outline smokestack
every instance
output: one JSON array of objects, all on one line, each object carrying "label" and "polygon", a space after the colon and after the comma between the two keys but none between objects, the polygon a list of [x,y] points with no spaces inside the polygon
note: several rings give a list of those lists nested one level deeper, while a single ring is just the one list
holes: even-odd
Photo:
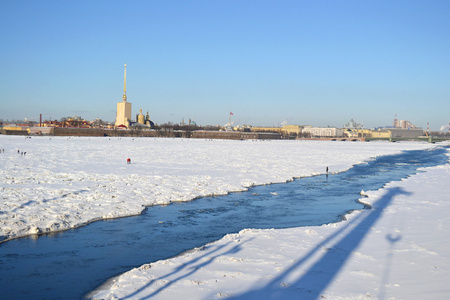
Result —
[{"label": "smokestack", "polygon": [[42,114],[40,114],[40,118],[39,127],[42,127]]}]

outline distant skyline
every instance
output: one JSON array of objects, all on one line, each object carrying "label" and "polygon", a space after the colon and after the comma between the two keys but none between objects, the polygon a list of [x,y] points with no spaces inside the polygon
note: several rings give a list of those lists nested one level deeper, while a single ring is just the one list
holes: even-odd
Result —
[{"label": "distant skyline", "polygon": [[142,109],[155,123],[178,122],[191,119],[200,125],[222,125],[227,123],[230,111],[236,124],[244,124],[272,126],[287,121],[291,124],[341,127],[352,118],[367,128],[391,125],[395,116],[425,129],[428,121],[433,131],[450,122],[450,1],[239,1],[63,1],[57,0],[23,1],[3,0],[1,9],[0,30],[2,41],[0,45],[0,119],[38,120],[41,112],[46,120],[76,115],[91,120],[98,118],[111,122],[115,120],[117,102],[123,99],[123,66],[127,63],[127,97],[133,108],[133,117]]}]

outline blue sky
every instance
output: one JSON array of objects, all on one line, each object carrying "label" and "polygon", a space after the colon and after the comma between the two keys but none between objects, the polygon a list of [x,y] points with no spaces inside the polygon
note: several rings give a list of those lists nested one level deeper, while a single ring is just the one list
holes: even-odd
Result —
[{"label": "blue sky", "polygon": [[195,1],[19,1],[3,0],[0,4],[0,60],[0,119],[38,119],[41,112],[46,120],[76,115],[88,119],[100,118],[114,122],[117,102],[121,101],[123,90],[123,65],[127,63],[127,96],[133,107],[133,116],[142,108],[156,123],[175,122],[191,119],[202,125],[226,124],[230,110],[237,124],[272,125],[287,121],[291,124],[308,124],[318,126],[341,126],[353,118],[368,128],[392,124],[394,116],[425,128],[428,121],[434,131],[450,121],[450,1],[244,1],[224,0]]}]

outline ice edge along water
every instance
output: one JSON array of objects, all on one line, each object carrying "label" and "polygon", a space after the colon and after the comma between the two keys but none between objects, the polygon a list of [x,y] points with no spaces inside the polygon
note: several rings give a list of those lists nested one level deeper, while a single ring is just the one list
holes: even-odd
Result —
[{"label": "ice edge along water", "polygon": [[[450,239],[448,228],[450,221],[446,212],[449,204],[444,200],[450,198],[450,189],[447,182],[450,175],[450,166],[447,160],[447,164],[435,167],[420,168],[420,172],[399,181],[392,181],[376,191],[367,191],[367,200],[373,207],[372,211],[361,210],[350,213],[346,222],[311,227],[270,230],[245,229],[236,234],[230,234],[218,241],[173,258],[141,266],[112,279],[87,296],[96,299],[115,299],[125,297],[133,299],[150,295],[155,299],[176,299],[181,296],[202,299],[232,298],[237,299],[287,299],[291,298],[314,299],[318,298],[329,299],[401,299],[446,298],[450,293],[447,282],[450,277],[448,267],[450,245],[441,242]],[[240,251],[212,254],[214,250],[229,244],[240,246]],[[355,237],[356,229],[369,219],[373,219],[360,237]],[[187,266],[196,269],[195,274],[179,274]],[[334,243],[329,242],[337,233],[345,237]],[[342,256],[342,248],[356,243],[348,249],[349,256]],[[332,261],[344,260],[335,270]],[[212,256],[216,258],[206,265],[201,263]],[[406,214],[405,219],[399,218],[399,214]],[[240,272],[236,272],[237,263]],[[276,269],[269,266],[278,265]],[[260,251],[264,253],[261,259]],[[316,253],[309,257],[309,253]]]},{"label": "ice edge along water", "polygon": [[[84,209],[91,210],[103,202],[104,198],[91,196],[96,190],[108,187],[107,194],[115,196],[121,189],[126,194],[135,195],[121,203],[132,204],[133,208],[139,207],[139,213],[148,205],[165,204],[188,195],[182,201],[204,196],[215,192],[223,193],[269,182],[284,182],[286,178],[301,177],[324,172],[324,166],[330,166],[330,170],[346,170],[356,163],[365,161],[377,156],[399,153],[404,150],[410,150],[430,148],[430,144],[412,143],[377,143],[315,142],[310,143],[291,141],[269,142],[247,141],[243,142],[157,139],[117,140],[78,138],[35,138],[31,140],[15,137],[0,137],[1,148],[6,148],[6,154],[0,157],[4,169],[0,173],[2,185],[4,211],[13,210],[24,205],[20,200],[33,198],[34,206],[43,210],[30,211],[25,208],[19,217],[24,224],[36,223],[37,228],[40,220],[26,219],[34,213],[41,212],[44,218],[50,219],[60,213],[69,215],[78,213],[81,197],[61,197],[75,187],[57,178],[64,178],[86,192],[83,196],[92,199],[85,204]],[[53,201],[72,200],[62,211],[49,212],[46,204],[53,197]],[[84,222],[97,218],[103,219],[108,217],[108,212],[117,208],[112,205],[101,205],[101,209],[97,210],[95,217],[89,214]],[[125,168],[123,163],[130,155],[140,168]],[[26,149],[28,154],[25,158],[15,155],[16,149]],[[190,190],[180,191],[180,187],[193,186],[197,188],[196,195]],[[4,194],[14,188],[22,192],[18,198],[15,194]],[[131,186],[141,192],[141,199],[129,187],[128,182],[134,182]],[[128,212],[132,210],[129,205],[121,206],[121,212]],[[19,182],[7,182],[16,174]],[[142,193],[148,189],[155,189],[158,193]],[[49,193],[43,193],[41,186],[47,184],[45,188]],[[109,180],[117,184],[107,186]],[[148,199],[153,197],[155,201],[148,203]],[[70,221],[64,224],[77,224]],[[31,186],[28,190],[22,186]],[[124,216],[113,215],[111,218]],[[104,158],[104,153],[110,154]]]},{"label": "ice edge along water", "polygon": [[[80,227],[96,221],[139,215],[149,206],[169,204],[175,202],[190,201],[202,197],[227,194],[233,192],[241,192],[258,185],[286,182],[298,178],[323,174],[325,166],[329,166],[333,173],[342,172],[357,164],[381,155],[398,153],[403,150],[428,148],[429,144],[403,143],[403,147],[391,147],[381,150],[362,154],[352,151],[345,158],[342,152],[338,152],[340,164],[336,164],[336,159],[322,159],[330,151],[328,142],[312,143],[314,154],[302,151],[306,144],[311,152],[311,144],[295,141],[274,141],[268,142],[248,141],[244,142],[158,139],[124,139],[130,148],[124,150],[123,139],[114,140],[103,138],[44,138],[23,139],[23,137],[0,137],[0,143],[7,150],[0,157],[4,162],[5,169],[0,174],[5,180],[2,186],[3,200],[12,196],[12,200],[3,204],[0,217],[1,232],[0,243],[16,238],[57,232]],[[213,166],[199,166],[200,178],[189,175],[193,162],[196,166],[202,161],[186,159],[186,154],[192,154],[192,146],[200,146],[209,145],[203,152],[196,149],[197,156],[213,159]],[[135,161],[142,165],[144,169],[130,171],[123,168],[122,161],[128,156],[138,157]],[[99,197],[96,188],[105,188],[100,192],[114,198],[122,196],[122,201],[108,201],[113,205],[105,205],[105,197]],[[48,198],[66,205],[63,209],[47,205]],[[360,151],[366,149],[365,143],[343,145]],[[111,168],[105,168],[105,164],[95,163],[106,159],[103,153],[110,153],[114,154],[108,155]],[[25,158],[15,155],[16,149],[26,149],[28,153]],[[183,169],[181,173],[166,175],[167,169]],[[223,176],[218,168],[225,169],[229,166],[234,169]],[[307,161],[310,166],[305,166],[304,157],[316,160],[316,164]],[[156,164],[161,169],[150,173],[145,168],[153,169]],[[40,195],[34,193],[47,188],[50,192]],[[243,151],[228,151],[230,146],[243,149]],[[108,181],[119,182],[121,186],[108,185]],[[77,162],[83,166],[80,168],[70,168]],[[74,183],[81,187],[78,191],[72,187]],[[285,170],[290,165],[300,165],[298,169],[292,167]],[[157,181],[164,177],[161,184],[151,184]],[[279,173],[270,176],[266,173],[275,171]],[[332,142],[333,146],[343,146],[338,142]],[[43,172],[46,178],[36,179]],[[36,199],[23,203],[24,198]],[[129,178],[121,178],[122,171]],[[212,156],[210,151],[216,151],[217,155]],[[120,196],[120,190],[125,187],[125,191]],[[136,181],[138,185],[139,193],[136,193]],[[84,201],[83,197],[90,198],[90,201]],[[77,144],[82,144],[81,148],[77,150]],[[79,196],[83,191],[89,194]],[[182,179],[193,178],[190,182]],[[185,167],[179,162],[187,162]],[[131,182],[134,189],[128,188]],[[377,146],[386,145],[377,142]],[[17,180],[21,183],[17,189]],[[33,206],[33,210],[25,206]],[[41,188],[47,183],[48,187]],[[153,148],[149,149],[149,143]]]}]

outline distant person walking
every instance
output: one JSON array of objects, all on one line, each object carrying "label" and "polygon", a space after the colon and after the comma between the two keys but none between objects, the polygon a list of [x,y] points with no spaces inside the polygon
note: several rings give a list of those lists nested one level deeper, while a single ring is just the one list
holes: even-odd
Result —
[{"label": "distant person walking", "polygon": [[131,164],[131,159],[129,157],[127,160],[127,164]]},{"label": "distant person walking", "polygon": [[328,166],[327,165],[326,170],[327,175],[329,170]]}]

